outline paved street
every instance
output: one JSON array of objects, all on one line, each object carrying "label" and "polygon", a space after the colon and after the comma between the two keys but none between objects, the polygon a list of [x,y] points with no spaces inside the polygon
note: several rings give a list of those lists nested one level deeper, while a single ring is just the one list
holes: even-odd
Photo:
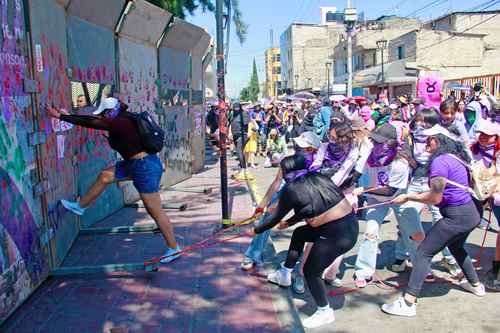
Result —
[{"label": "paved street", "polygon": [[[425,285],[422,297],[419,301],[416,318],[389,317],[380,311],[380,306],[385,302],[393,300],[401,294],[399,290],[378,285],[370,285],[365,289],[342,294],[354,288],[352,276],[356,253],[359,245],[359,240],[357,246],[347,254],[341,268],[344,287],[339,289],[329,287],[332,293],[340,294],[329,299],[335,311],[336,322],[328,327],[307,331],[314,332],[384,332],[423,332],[427,331],[440,332],[497,332],[500,325],[500,319],[496,310],[500,305],[500,295],[489,292],[485,298],[479,298],[463,291],[449,282],[450,276],[442,271],[441,267],[436,262],[432,270],[438,278],[435,283]],[[406,284],[410,273],[398,275],[384,268],[393,261],[394,242],[397,237],[396,223],[392,218],[382,227],[377,276],[382,279],[388,279],[392,283]],[[288,294],[301,318],[311,315],[315,310],[314,301],[307,292],[301,296],[295,294],[290,290]],[[272,238],[278,257],[274,261],[276,267],[284,257],[289,244],[289,233],[274,232]],[[493,255],[496,233],[488,232],[484,253],[481,261],[489,266]],[[274,176],[276,169],[265,169],[254,173],[259,175],[258,184],[259,191],[264,192]],[[467,248],[475,258],[485,231],[476,229],[468,240]],[[430,215],[424,214],[425,227],[430,227]],[[365,223],[360,221],[360,238],[365,227]],[[433,261],[439,261],[442,257],[436,256]],[[498,229],[498,224],[493,222],[494,229]]]},{"label": "paved street", "polygon": [[[307,291],[303,296],[294,295],[292,291],[267,284],[264,275],[280,262],[286,253],[291,231],[273,234],[274,248],[267,249],[268,262],[265,269],[248,274],[239,269],[242,254],[251,239],[245,237],[188,254],[170,265],[162,265],[158,273],[137,272],[83,275],[48,280],[3,326],[1,332],[218,332],[222,333],[245,332],[303,332],[299,319],[311,314],[316,308]],[[329,298],[336,311],[336,323],[310,332],[365,332],[369,330],[408,332],[432,331],[439,332],[496,332],[500,321],[496,310],[500,304],[500,298],[490,293],[483,299],[465,293],[447,281],[448,276],[436,266],[434,272],[441,278],[435,283],[426,285],[418,310],[418,318],[410,319],[389,317],[381,313],[379,306],[397,295],[399,291],[379,285],[370,285],[365,290],[343,293],[352,287],[352,269],[356,250],[347,255],[342,269],[344,288],[330,290],[339,295]],[[169,210],[182,246],[196,242],[211,234],[219,224],[220,209],[218,164],[213,164],[204,171],[178,186],[185,188],[215,188],[211,195],[179,192],[164,192],[164,199],[172,203],[183,202],[190,206],[185,212]],[[137,262],[161,254],[164,246],[160,234],[137,234],[106,236],[79,236],[63,266]],[[378,277],[405,284],[408,274],[397,275],[386,270],[384,266],[391,262],[396,229],[392,221],[384,225],[380,249]],[[252,213],[252,202],[244,184],[231,182],[232,220],[247,218]],[[140,225],[153,222],[142,209],[125,208],[101,222],[97,226]],[[261,194],[271,181],[277,169],[262,169],[252,171],[258,176],[257,189]],[[477,229],[470,238],[469,249],[476,254],[483,232]],[[489,233],[483,261],[488,262],[491,257],[495,233]]]}]

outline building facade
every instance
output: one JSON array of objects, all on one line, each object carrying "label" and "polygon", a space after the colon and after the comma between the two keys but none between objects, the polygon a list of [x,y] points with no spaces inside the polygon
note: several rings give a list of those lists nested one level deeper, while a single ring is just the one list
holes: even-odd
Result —
[{"label": "building facade", "polygon": [[333,63],[333,51],[334,47],[339,41],[344,30],[343,26],[332,25],[334,26],[325,25],[298,23],[293,23],[280,35],[281,65],[281,74],[282,86],[284,90],[293,91],[307,90],[316,91],[325,90],[328,84],[328,77],[331,79],[333,72],[331,65],[329,70],[327,63]]},{"label": "building facade", "polygon": [[266,79],[263,92],[264,97],[277,97],[281,90],[281,67],[280,52],[280,48],[269,48],[265,53]]},{"label": "building facade", "polygon": [[[488,90],[496,94],[499,94],[500,62],[500,11],[490,12],[453,13],[421,25],[416,22],[407,22],[405,29],[393,18],[380,29],[368,28],[364,31],[358,32],[353,41],[353,88],[363,88],[364,94],[373,97],[385,87],[391,97],[403,94],[415,95],[418,78],[428,75],[437,75],[449,83],[470,85],[481,80]],[[345,43],[342,41],[335,49],[335,77],[337,83],[343,83],[347,79]],[[387,39],[387,47],[384,51],[384,72],[382,76],[382,64],[381,51],[377,49],[376,40]]]}]

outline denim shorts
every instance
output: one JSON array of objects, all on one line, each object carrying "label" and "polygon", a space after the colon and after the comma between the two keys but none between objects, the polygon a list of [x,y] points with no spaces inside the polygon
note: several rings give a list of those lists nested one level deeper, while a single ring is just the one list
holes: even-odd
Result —
[{"label": "denim shorts", "polygon": [[156,154],[150,154],[140,159],[134,159],[118,161],[115,165],[115,178],[119,181],[130,179],[132,180],[135,187],[139,193],[154,193],[159,192],[161,177],[164,171],[163,166],[159,158]]}]

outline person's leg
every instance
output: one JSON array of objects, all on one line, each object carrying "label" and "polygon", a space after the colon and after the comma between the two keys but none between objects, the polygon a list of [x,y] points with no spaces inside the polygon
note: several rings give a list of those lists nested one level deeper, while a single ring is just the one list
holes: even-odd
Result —
[{"label": "person's leg", "polygon": [[284,266],[289,269],[293,269],[297,261],[300,257],[302,253],[306,242],[312,242],[320,236],[314,232],[314,228],[308,225],[304,225],[295,229],[292,235],[290,244]]},{"label": "person's leg", "polygon": [[106,188],[108,185],[113,183],[117,181],[115,177],[115,166],[114,166],[103,169],[91,187],[87,192],[87,193],[80,198],[80,207],[85,208],[89,206]]},{"label": "person's leg", "polygon": [[450,251],[453,256],[462,270],[467,280],[471,285],[476,286],[479,284],[479,279],[477,275],[476,271],[473,266],[472,261],[464,248],[465,243],[467,238],[472,230],[471,231],[463,233],[453,239],[453,241],[447,244]]},{"label": "person's leg", "polygon": [[[495,261],[499,262],[500,264],[500,230],[497,234],[496,243],[495,257]],[[500,226],[500,206],[492,205],[493,213],[496,219],[499,226]]]},{"label": "person's leg", "polygon": [[340,266],[344,257],[343,255],[339,255],[333,262],[324,272],[323,276],[325,280],[332,281],[336,279],[339,269]]},{"label": "person's leg", "polygon": [[403,246],[404,252],[400,249],[396,251],[396,259],[404,259],[403,254],[409,253],[408,254],[412,263],[415,262],[416,253],[418,245],[425,237],[425,234],[421,222],[420,216],[423,206],[422,204],[415,202],[408,202],[398,208],[394,209],[396,218],[401,236],[400,241]]},{"label": "person's leg", "polygon": [[[378,248],[378,243],[380,226],[383,222],[389,210],[389,206],[380,206],[380,207],[369,209],[366,214],[366,228],[358,252],[355,265],[355,273],[356,279],[364,279],[366,280],[371,278],[375,272]],[[368,204],[376,203],[369,199]]]},{"label": "person's leg", "polygon": [[159,192],[154,193],[140,193],[141,198],[147,211],[155,221],[159,228],[168,246],[173,249],[177,247],[177,244],[173,229],[171,222],[169,218],[164,211],[161,205],[161,198]]}]

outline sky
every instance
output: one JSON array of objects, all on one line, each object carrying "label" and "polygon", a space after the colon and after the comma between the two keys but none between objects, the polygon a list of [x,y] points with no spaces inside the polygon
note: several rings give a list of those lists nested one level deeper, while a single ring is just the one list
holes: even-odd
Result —
[{"label": "sky", "polygon": [[[265,50],[271,46],[270,30],[274,31],[274,47],[279,47],[280,36],[292,22],[315,23],[320,23],[320,6],[334,6],[339,10],[343,11],[348,1],[302,0],[239,0],[244,21],[249,25],[247,40],[244,44],[240,44],[232,28],[228,61],[228,72],[225,79],[226,87],[226,95],[237,98],[241,89],[247,86],[250,80],[253,60],[255,58],[258,70],[259,82],[263,82],[265,78],[264,55]],[[425,0],[421,1],[409,0],[352,0],[352,4],[359,12],[364,11],[367,19],[373,19],[383,15],[393,15],[417,17],[425,21],[438,17],[451,11],[460,11],[470,9],[478,5],[496,3],[488,0]],[[193,16],[188,16],[186,20],[205,29],[215,39],[216,26],[214,14],[209,12],[204,13],[198,9]],[[500,9],[500,2],[486,9],[489,10]]]}]

